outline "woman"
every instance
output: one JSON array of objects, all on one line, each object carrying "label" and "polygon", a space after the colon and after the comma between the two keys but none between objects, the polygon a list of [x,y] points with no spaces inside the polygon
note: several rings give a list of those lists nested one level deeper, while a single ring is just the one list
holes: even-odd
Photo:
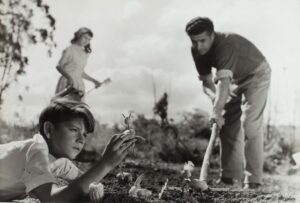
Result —
[{"label": "woman", "polygon": [[83,79],[85,79],[94,83],[96,88],[102,84],[97,80],[90,76],[84,72],[85,65],[86,66],[89,55],[91,53],[90,42],[93,36],[93,34],[91,30],[87,28],[83,27],[74,33],[74,37],[71,41],[71,45],[64,50],[61,58],[56,68],[62,75],[59,80],[55,91],[56,95],[61,95],[61,93],[67,94],[74,99],[78,100],[82,99],[85,93],[85,87]]}]

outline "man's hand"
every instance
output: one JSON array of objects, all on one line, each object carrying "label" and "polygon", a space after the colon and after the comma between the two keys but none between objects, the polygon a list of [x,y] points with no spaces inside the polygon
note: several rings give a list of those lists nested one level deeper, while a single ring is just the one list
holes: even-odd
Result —
[{"label": "man's hand", "polygon": [[214,83],[213,82],[212,78],[212,74],[209,74],[205,76],[202,75],[201,77],[199,74],[198,78],[202,83],[203,91],[210,99],[212,102],[213,103],[215,102],[216,94],[216,88]]},{"label": "man's hand", "polygon": [[215,93],[212,92],[211,89],[208,88],[203,86],[203,90],[205,94],[209,97],[212,102],[213,105],[215,101],[215,96],[216,98]]},{"label": "man's hand", "polygon": [[218,81],[216,88],[216,96],[213,107],[213,113],[211,117],[211,121],[216,123],[219,128],[221,129],[225,122],[222,113],[223,111],[228,98],[229,97],[230,89],[229,89],[231,82],[230,78],[220,78]]},{"label": "man's hand", "polygon": [[225,122],[225,121],[221,113],[214,112],[211,116],[210,119],[211,125],[213,125],[213,123],[216,123],[219,128],[220,129],[221,129]]}]

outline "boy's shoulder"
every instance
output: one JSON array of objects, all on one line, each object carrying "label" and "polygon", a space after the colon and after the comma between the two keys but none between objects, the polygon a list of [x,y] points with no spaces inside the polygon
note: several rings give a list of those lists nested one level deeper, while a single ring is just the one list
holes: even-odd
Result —
[{"label": "boy's shoulder", "polygon": [[14,141],[10,143],[7,143],[7,145],[5,147],[7,151],[16,151],[24,155],[28,155],[29,152],[33,153],[33,154],[39,151],[46,155],[49,153],[48,146],[44,138],[39,134],[35,134],[32,138],[26,140],[20,141]]},{"label": "boy's shoulder", "polygon": [[48,146],[43,136],[39,134],[35,134],[32,138],[33,139],[28,140],[29,150],[38,150],[45,151],[43,152],[47,154],[49,153]]}]

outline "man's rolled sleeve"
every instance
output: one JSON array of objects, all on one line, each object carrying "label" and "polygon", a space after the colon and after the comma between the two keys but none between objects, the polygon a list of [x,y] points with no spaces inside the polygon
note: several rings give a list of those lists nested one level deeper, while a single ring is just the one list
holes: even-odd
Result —
[{"label": "man's rolled sleeve", "polygon": [[230,70],[226,69],[222,69],[216,72],[216,77],[214,79],[215,84],[218,80],[225,78],[229,78],[232,82],[233,75],[233,72]]},{"label": "man's rolled sleeve", "polygon": [[238,53],[234,47],[234,46],[227,43],[220,48],[218,50],[216,56],[216,70],[217,68],[216,76],[214,80],[216,82],[221,79],[224,78],[229,78],[232,80],[234,76],[234,71],[236,71],[236,69],[238,58]]}]

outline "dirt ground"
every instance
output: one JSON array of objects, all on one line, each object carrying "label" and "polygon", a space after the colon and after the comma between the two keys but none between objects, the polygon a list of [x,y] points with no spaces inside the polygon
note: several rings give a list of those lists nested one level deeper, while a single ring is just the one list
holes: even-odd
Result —
[{"label": "dirt ground", "polygon": [[[241,185],[229,186],[215,184],[218,177],[218,172],[216,169],[210,171],[208,184],[211,189],[202,193],[191,189],[188,186],[183,180],[181,173],[183,166],[174,164],[158,163],[153,164],[130,161],[126,161],[122,166],[117,168],[107,175],[101,182],[104,186],[105,195],[101,202],[104,203],[259,203],[300,203],[300,175],[271,175],[265,174],[264,183],[261,189],[256,191],[252,190],[242,190]],[[148,198],[138,198],[130,197],[128,193],[136,178],[142,174],[144,174],[144,179],[141,183],[141,187],[152,191],[152,195]],[[115,175],[121,171],[128,172],[132,175],[132,180],[128,182],[120,182]],[[167,186],[160,200],[158,197],[162,187],[167,179],[169,180]],[[31,198],[25,198],[27,199],[17,201],[24,203],[34,202],[38,203],[38,201]],[[200,168],[196,168],[192,175],[192,178],[198,178]],[[88,198],[78,201],[87,203],[90,202]],[[79,168],[86,169],[87,165],[81,166]],[[61,182],[62,186],[66,182]]]},{"label": "dirt ground", "polygon": [[[167,203],[176,202],[194,203],[198,202],[217,203],[221,202],[228,203],[238,203],[243,202],[248,203],[261,202],[265,203],[278,202],[300,202],[300,176],[298,175],[289,176],[271,175],[265,175],[264,184],[260,191],[250,190],[246,191],[241,189],[241,186],[235,186],[230,188],[224,189],[225,186],[216,184],[218,174],[218,170],[211,171],[210,176],[209,185],[213,190],[202,192],[191,190],[184,182],[181,174],[182,166],[178,165],[162,164],[151,164],[131,162],[126,162],[121,170],[119,167],[106,176],[102,182],[105,188],[105,196],[102,202],[125,203],[136,203],[141,202],[145,203],[152,202]],[[143,173],[146,178],[142,181],[141,186],[152,191],[152,195],[146,199],[129,197],[128,192],[136,178]],[[116,178],[116,174],[121,171],[131,173],[133,177],[133,181],[125,183],[119,182]],[[165,182],[168,178],[168,186],[159,200],[158,196]],[[196,168],[192,177],[196,179],[199,173],[199,168]]]}]

